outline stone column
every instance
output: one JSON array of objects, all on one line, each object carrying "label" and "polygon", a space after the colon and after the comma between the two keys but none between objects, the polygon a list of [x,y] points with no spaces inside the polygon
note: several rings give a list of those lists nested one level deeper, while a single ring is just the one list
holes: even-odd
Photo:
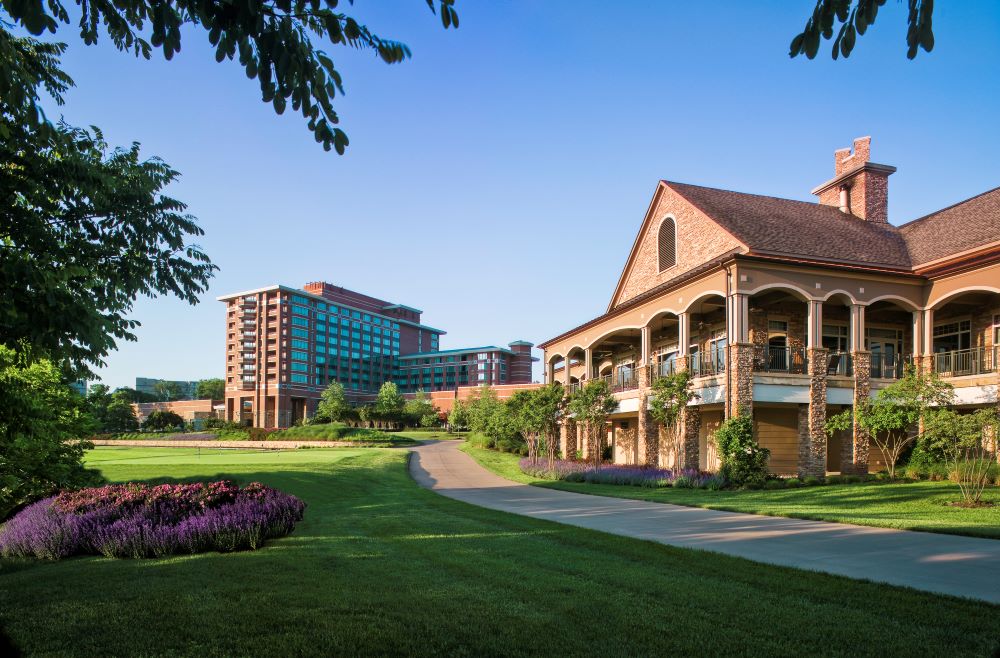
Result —
[{"label": "stone column", "polygon": [[655,466],[658,461],[659,447],[657,422],[651,417],[648,408],[650,385],[650,375],[652,366],[646,365],[639,368],[638,376],[639,386],[638,390],[639,396],[638,400],[639,404],[637,434],[637,460],[640,465]]},{"label": "stone column", "polygon": [[826,472],[827,448],[827,438],[825,427],[827,404],[827,374],[828,350],[821,348],[812,348],[808,350],[809,402],[805,407],[806,418],[804,428],[801,416],[803,410],[800,406],[799,443],[799,465],[798,469],[800,476],[824,476]]},{"label": "stone column", "polygon": [[572,421],[568,418],[560,425],[559,444],[559,450],[564,460],[573,460],[575,451],[575,430],[572,426]]},{"label": "stone column", "polygon": [[682,452],[679,456],[681,465],[685,468],[700,469],[700,440],[701,412],[700,407],[691,405],[685,408],[681,413],[682,433]]},{"label": "stone column", "polygon": [[[866,474],[868,470],[869,446],[869,438],[864,429],[860,426],[855,418],[850,435],[843,438],[841,454],[841,472],[847,474]],[[852,355],[854,367],[854,378],[853,409],[857,409],[870,395],[871,354],[867,351],[854,351]]]},{"label": "stone column", "polygon": [[727,398],[727,407],[726,412],[727,418],[735,417],[744,409],[752,414],[753,400],[753,355],[754,347],[752,343],[737,343],[728,345],[727,350],[729,354],[727,366],[729,370],[728,382],[726,394]]}]

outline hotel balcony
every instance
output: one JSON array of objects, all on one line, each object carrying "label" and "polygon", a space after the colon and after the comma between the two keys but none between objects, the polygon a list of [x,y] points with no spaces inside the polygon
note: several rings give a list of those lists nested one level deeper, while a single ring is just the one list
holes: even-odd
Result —
[{"label": "hotel balcony", "polygon": [[808,363],[805,349],[764,345],[762,346],[755,346],[753,355],[752,368],[754,372],[804,375],[808,373]]}]

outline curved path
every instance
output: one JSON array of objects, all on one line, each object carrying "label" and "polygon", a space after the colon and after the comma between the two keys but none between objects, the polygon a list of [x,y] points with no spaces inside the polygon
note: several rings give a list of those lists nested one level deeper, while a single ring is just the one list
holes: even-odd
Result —
[{"label": "curved path", "polygon": [[767,563],[806,569],[1000,603],[1000,540],[985,539],[737,513],[573,493],[515,483],[488,472],[458,448],[460,441],[441,441],[416,447],[410,461],[410,473],[419,484],[448,497],[483,507],[681,547],[708,550]]}]

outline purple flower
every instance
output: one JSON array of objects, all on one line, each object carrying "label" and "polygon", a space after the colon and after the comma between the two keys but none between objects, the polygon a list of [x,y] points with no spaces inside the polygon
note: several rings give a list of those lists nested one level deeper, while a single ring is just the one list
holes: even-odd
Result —
[{"label": "purple flower", "polygon": [[647,487],[651,488],[673,486],[695,488],[722,489],[726,484],[721,475],[704,472],[694,469],[684,469],[679,472],[669,469],[641,466],[603,465],[598,471],[591,462],[556,460],[550,470],[547,460],[539,460],[537,464],[533,464],[527,457],[518,462],[522,472],[537,478],[592,483]]},{"label": "purple flower", "polygon": [[122,558],[159,557],[184,552],[251,550],[258,548],[267,540],[289,534],[304,514],[305,504],[296,497],[254,482],[241,489],[229,480],[221,482],[150,486],[136,482],[63,493],[27,507],[0,529],[0,555],[57,559],[75,554],[93,554]]}]

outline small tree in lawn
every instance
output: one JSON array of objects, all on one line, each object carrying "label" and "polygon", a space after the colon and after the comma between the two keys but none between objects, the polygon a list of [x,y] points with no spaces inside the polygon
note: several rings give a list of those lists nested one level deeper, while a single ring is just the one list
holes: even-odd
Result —
[{"label": "small tree in lawn", "polygon": [[652,393],[650,397],[650,412],[653,418],[664,427],[670,436],[674,457],[674,471],[680,471],[680,456],[683,449],[683,437],[681,423],[681,417],[684,410],[687,406],[696,396],[691,390],[691,380],[689,371],[682,370],[666,376],[657,378],[652,385]]},{"label": "small tree in lawn", "polygon": [[107,407],[103,424],[102,429],[111,432],[130,432],[139,429],[139,423],[132,405],[125,396],[119,396],[116,392]]},{"label": "small tree in lawn", "polygon": [[392,423],[399,422],[402,418],[406,402],[403,396],[399,392],[396,384],[392,382],[385,382],[381,386],[376,399],[373,410],[373,418],[382,421],[387,421]]},{"label": "small tree in lawn", "polygon": [[448,416],[448,427],[449,431],[459,431],[469,429],[469,409],[467,404],[461,400],[456,400],[452,409]]},{"label": "small tree in lawn", "polygon": [[592,442],[591,450],[596,470],[600,467],[608,416],[616,409],[617,404],[608,381],[601,379],[597,379],[589,381],[571,397],[567,407],[569,412],[575,416],[578,422],[583,422]]},{"label": "small tree in lawn", "polygon": [[954,401],[953,387],[939,378],[936,373],[920,374],[912,365],[907,367],[903,377],[882,390],[877,397],[867,398],[854,409],[848,409],[828,419],[825,426],[828,434],[852,428],[854,418],[880,451],[887,465],[889,477],[894,479],[896,466],[900,456],[917,438],[919,421],[927,416],[935,407],[945,407]]},{"label": "small tree in lawn", "polygon": [[414,399],[406,401],[403,413],[407,423],[414,427],[434,427],[439,421],[439,416],[438,411],[431,402],[426,392],[421,389],[416,392]]},{"label": "small tree in lawn", "polygon": [[321,395],[314,418],[314,422],[340,422],[344,420],[351,407],[346,399],[343,385],[338,382],[331,382]]},{"label": "small tree in lawn", "polygon": [[533,465],[537,463],[538,440],[543,430],[543,425],[538,412],[536,390],[517,390],[505,404],[507,412],[513,425],[525,440],[528,450],[528,458]]},{"label": "small tree in lawn", "polygon": [[995,438],[1000,427],[1000,416],[995,408],[987,408],[968,414],[960,414],[950,409],[937,409],[929,412],[925,419],[925,428],[920,440],[925,452],[948,463],[952,478],[958,485],[965,506],[979,506],[984,488],[991,482],[996,467]]},{"label": "small tree in lawn", "polygon": [[565,416],[567,400],[563,386],[556,381],[540,388],[536,389],[536,398],[535,402],[543,436],[545,441],[548,464],[550,470],[554,468],[555,457],[560,423]]}]

